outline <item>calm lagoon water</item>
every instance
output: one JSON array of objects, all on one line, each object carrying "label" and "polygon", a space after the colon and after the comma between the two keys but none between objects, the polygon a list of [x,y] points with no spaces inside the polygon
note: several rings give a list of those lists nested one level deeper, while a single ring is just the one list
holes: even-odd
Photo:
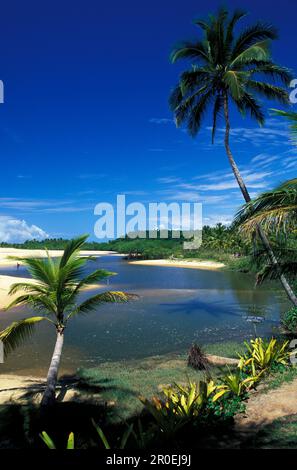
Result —
[{"label": "calm lagoon water", "polygon": [[[244,319],[249,307],[255,305],[264,309],[266,313],[266,320],[256,328],[259,334],[269,334],[278,323],[280,314],[288,307],[288,303],[275,284],[271,283],[255,288],[253,276],[238,273],[166,267],[131,265],[118,256],[108,255],[89,263],[87,271],[102,268],[118,273],[108,281],[104,289],[123,290],[139,294],[139,300],[124,304],[109,304],[99,307],[96,312],[72,320],[67,327],[61,372],[73,372],[79,367],[93,367],[103,362],[134,359],[156,355],[185,352],[194,340],[200,344],[243,339],[253,334],[253,326]],[[36,327],[36,332],[30,341],[11,355],[4,364],[0,364],[0,373],[10,373],[44,375],[50,359],[55,339],[54,329],[49,325],[42,324]],[[11,321],[25,317],[25,308],[8,312],[0,312],[0,330]],[[1,268],[0,274],[26,276],[26,271],[21,267],[17,272],[15,268]],[[87,291],[82,297],[91,295],[95,291]]]}]

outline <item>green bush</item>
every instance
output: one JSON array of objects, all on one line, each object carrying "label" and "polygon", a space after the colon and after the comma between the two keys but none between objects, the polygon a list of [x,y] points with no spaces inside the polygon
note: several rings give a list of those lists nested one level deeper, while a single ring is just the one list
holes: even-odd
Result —
[{"label": "green bush", "polygon": [[297,331],[297,307],[293,307],[287,311],[284,315],[282,319],[282,325],[285,329],[291,333],[296,333]]}]

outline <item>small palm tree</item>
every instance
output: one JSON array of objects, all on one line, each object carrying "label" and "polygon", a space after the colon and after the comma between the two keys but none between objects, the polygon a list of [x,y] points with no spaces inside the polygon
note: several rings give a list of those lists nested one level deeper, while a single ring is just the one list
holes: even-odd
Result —
[{"label": "small palm tree", "polygon": [[88,236],[81,236],[70,241],[66,246],[62,257],[54,259],[48,255],[47,259],[38,259],[28,258],[22,259],[35,283],[23,282],[13,284],[8,294],[14,294],[20,291],[24,292],[11,302],[7,309],[17,306],[27,305],[40,314],[14,322],[4,330],[0,332],[0,338],[4,345],[4,351],[6,355],[17,347],[32,334],[37,323],[45,321],[50,323],[56,330],[56,343],[48,372],[46,388],[42,400],[41,405],[49,405],[55,403],[55,393],[64,339],[64,334],[69,320],[76,315],[85,314],[95,309],[98,305],[109,302],[125,302],[132,298],[131,294],[115,291],[108,291],[94,295],[81,303],[78,302],[78,296],[85,287],[93,284],[113,274],[107,271],[99,269],[83,277],[85,264],[93,257],[80,257],[79,252]]},{"label": "small palm tree", "polygon": [[[277,38],[277,32],[271,25],[267,25],[260,22],[246,29],[236,37],[235,32],[235,26],[247,14],[239,9],[230,16],[227,10],[222,8],[215,17],[211,15],[207,21],[201,20],[195,21],[196,25],[202,29],[202,40],[183,42],[174,49],[171,55],[172,63],[185,58],[191,61],[191,68],[182,73],[178,84],[171,94],[170,99],[170,107],[174,113],[177,126],[185,124],[191,136],[196,136],[200,129],[206,112],[211,106],[212,112],[212,140],[214,141],[219,115],[223,114],[225,122],[225,149],[234,175],[246,202],[251,200],[249,193],[233,156],[230,145],[230,103],[232,102],[242,115],[248,113],[262,126],[265,121],[264,114],[258,98],[272,99],[285,104],[289,103],[288,91],[281,84],[288,86],[292,78],[290,71],[286,68],[280,66],[272,61],[269,49],[270,41]],[[277,261],[266,236],[261,227],[257,227],[257,232],[273,264],[277,265]],[[297,306],[297,298],[283,274],[279,274],[280,279],[285,290],[292,303]],[[269,77],[272,81],[279,80],[279,84],[266,82]]]}]

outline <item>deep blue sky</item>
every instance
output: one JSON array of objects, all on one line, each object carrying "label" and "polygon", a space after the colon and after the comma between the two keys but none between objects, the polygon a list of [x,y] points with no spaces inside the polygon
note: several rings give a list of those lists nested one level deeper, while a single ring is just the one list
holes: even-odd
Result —
[{"label": "deep blue sky", "polygon": [[[46,0],[42,2],[14,0],[2,3],[0,19],[0,75],[5,87],[5,103],[0,105],[0,151],[1,155],[0,238],[5,239],[21,239],[36,234],[34,224],[50,235],[67,237],[84,232],[92,233],[96,218],[93,214],[94,205],[100,201],[114,202],[117,193],[127,193],[129,201],[199,201],[204,203],[205,222],[228,221],[241,202],[240,194],[230,175],[219,131],[216,145],[211,147],[208,118],[199,136],[193,141],[184,131],[175,129],[168,107],[168,96],[185,64],[171,65],[168,57],[172,47],[178,40],[196,38],[199,30],[191,23],[194,18],[203,17],[221,5],[220,1],[166,0],[66,1]],[[235,155],[253,195],[285,179],[296,175],[296,154],[288,143],[286,126],[270,118],[264,130],[256,129],[256,125],[232,112],[233,137],[232,142]],[[297,72],[296,55],[296,26],[297,4],[295,0],[270,1],[266,0],[228,1],[227,6],[245,8],[251,13],[242,24],[252,23],[260,19],[274,24],[279,29],[280,39],[273,44],[273,58]]]}]

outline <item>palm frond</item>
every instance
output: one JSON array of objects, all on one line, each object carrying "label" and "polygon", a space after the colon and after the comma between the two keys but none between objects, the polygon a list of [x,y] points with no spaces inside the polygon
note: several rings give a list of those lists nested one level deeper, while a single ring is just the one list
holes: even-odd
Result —
[{"label": "palm frond", "polygon": [[297,178],[284,183],[274,190],[263,193],[242,207],[237,213],[234,219],[234,223],[236,226],[240,226],[241,231],[245,233],[251,232],[257,224],[263,225],[266,229],[270,229],[272,226],[278,231],[282,231],[286,232],[287,228],[291,226],[297,221]]},{"label": "palm frond", "polygon": [[230,65],[231,69],[240,65],[249,63],[252,61],[264,61],[268,59],[270,55],[269,45],[269,41],[262,41],[255,44],[244,50],[233,59]]},{"label": "palm frond", "polygon": [[295,112],[288,112],[280,110],[272,109],[272,114],[275,115],[279,116],[284,117],[288,120],[290,124],[289,127],[290,130],[292,135],[293,141],[296,145],[297,141],[297,113]]},{"label": "palm frond", "polygon": [[176,46],[170,55],[170,59],[173,64],[178,60],[185,59],[194,59],[198,61],[202,59],[203,61],[208,62],[209,58],[203,42],[198,42],[194,43],[187,41],[185,41]]},{"label": "palm frond", "polygon": [[68,316],[67,320],[74,315],[81,314],[89,313],[95,309],[100,305],[107,303],[125,303],[131,300],[138,298],[135,294],[128,293],[119,291],[107,291],[96,295],[89,298],[83,302],[72,312]]},{"label": "palm frond", "polygon": [[28,293],[32,293],[45,294],[48,292],[46,288],[47,287],[42,284],[33,283],[25,282],[21,282],[13,284],[12,284],[9,290],[8,295],[12,295],[20,291],[23,291]]},{"label": "palm frond", "polygon": [[228,24],[226,34],[226,39],[227,47],[229,48],[233,42],[234,38],[234,28],[240,19],[241,19],[247,15],[247,12],[243,10],[237,9],[239,10],[235,10]]},{"label": "palm frond", "polygon": [[266,264],[257,275],[257,279],[256,281],[257,285],[262,284],[266,280],[275,280],[279,278],[280,273],[288,277],[295,278],[297,275],[297,261],[283,261],[279,260],[278,265]]},{"label": "palm frond", "polygon": [[254,25],[245,29],[240,35],[236,41],[233,50],[232,59],[234,59],[247,49],[256,43],[270,39],[269,40],[277,39],[278,35],[277,34],[277,30],[271,25],[259,22]]},{"label": "palm frond", "polygon": [[35,316],[37,317],[32,317],[22,320],[14,322],[7,328],[0,332],[0,339],[3,343],[4,347],[4,352],[5,356],[6,356],[15,349],[22,344],[33,334],[36,324],[42,321],[47,320],[45,317],[39,317]]},{"label": "palm frond", "polygon": [[213,112],[213,116],[212,135],[212,143],[214,143],[217,126],[217,121],[221,111],[223,107],[223,99],[222,95],[217,95],[215,100]]},{"label": "palm frond", "polygon": [[31,258],[22,258],[20,259],[26,267],[32,278],[50,287],[54,285],[55,281],[55,277],[52,268],[47,259]]},{"label": "palm frond", "polygon": [[252,118],[256,119],[260,126],[264,125],[265,119],[265,118],[264,114],[260,105],[254,97],[250,93],[246,92],[244,92],[240,100],[236,101],[235,99],[235,102],[239,110],[244,114],[247,112],[249,112]]},{"label": "palm frond", "polygon": [[33,293],[24,294],[19,296],[15,299],[7,306],[6,306],[5,310],[9,310],[14,307],[20,306],[27,305],[31,306],[35,310],[56,315],[57,311],[57,305],[55,301],[55,296],[49,292],[40,294],[39,292],[31,292]]},{"label": "palm frond", "polygon": [[266,83],[253,80],[249,80],[247,84],[247,86],[250,91],[254,91],[265,98],[273,100],[278,101],[284,104],[288,104],[289,102],[289,96],[288,91],[283,88]]},{"label": "palm frond", "polygon": [[283,83],[288,86],[293,78],[293,75],[291,70],[287,68],[274,63],[271,60],[261,61],[256,60],[256,61],[251,60],[248,65],[253,66],[249,69],[250,75],[257,74],[261,74],[266,75],[272,77],[275,81],[279,80]]},{"label": "palm frond", "polygon": [[60,263],[60,268],[64,267],[68,262],[71,257],[79,252],[84,244],[88,237],[88,235],[83,235],[81,236],[76,238],[70,241],[65,248],[63,255],[61,258]]},{"label": "palm frond", "polygon": [[225,74],[224,73],[223,80],[228,88],[231,95],[234,100],[237,101],[241,100],[242,97],[245,91],[245,83],[247,82],[248,78],[248,74],[245,72],[240,72],[232,70],[228,70]]},{"label": "palm frond", "polygon": [[209,89],[209,91],[200,96],[200,98],[197,103],[194,104],[188,117],[187,128],[191,136],[195,136],[200,129],[205,112],[206,114],[207,107],[210,101],[213,97],[213,91]]},{"label": "palm frond", "polygon": [[179,83],[171,92],[170,96],[169,97],[169,106],[172,112],[175,113],[176,110],[182,101],[183,99],[183,95],[181,90],[181,86]]}]

